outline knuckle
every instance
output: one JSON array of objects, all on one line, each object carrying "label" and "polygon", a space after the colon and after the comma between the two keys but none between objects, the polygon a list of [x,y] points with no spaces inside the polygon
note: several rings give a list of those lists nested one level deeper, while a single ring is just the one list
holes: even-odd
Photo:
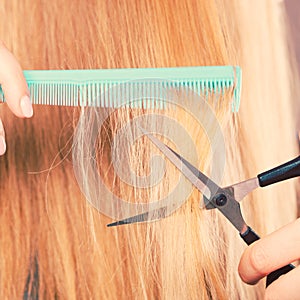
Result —
[{"label": "knuckle", "polygon": [[269,255],[261,245],[257,244],[258,245],[254,245],[250,250],[249,259],[250,268],[251,266],[253,270],[260,275],[266,275],[266,270],[269,265]]},{"label": "knuckle", "polygon": [[241,279],[244,283],[251,284],[251,283],[248,277],[247,271],[243,269],[241,269],[240,265],[238,271],[238,272]]}]

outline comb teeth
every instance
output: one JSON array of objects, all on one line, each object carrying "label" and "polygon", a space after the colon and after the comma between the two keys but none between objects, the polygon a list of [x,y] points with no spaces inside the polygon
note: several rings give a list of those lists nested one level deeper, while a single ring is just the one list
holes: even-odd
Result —
[{"label": "comb teeth", "polygon": [[[34,104],[68,106],[83,106],[110,107],[114,108],[124,106],[149,108],[160,107],[164,107],[164,101],[170,94],[170,89],[182,89],[191,90],[196,93],[207,97],[212,93],[222,94],[229,89],[233,90],[233,100],[232,107],[233,111],[238,111],[240,100],[241,78],[241,71],[239,67],[223,66],[216,67],[192,67],[170,68],[146,69],[123,69],[101,70],[73,70],[23,71],[28,84],[32,103]],[[0,88],[0,100],[5,101],[2,90]]]}]

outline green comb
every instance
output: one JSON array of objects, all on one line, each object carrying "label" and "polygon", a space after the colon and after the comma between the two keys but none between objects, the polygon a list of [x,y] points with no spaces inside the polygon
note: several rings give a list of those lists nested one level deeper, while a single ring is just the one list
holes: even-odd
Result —
[{"label": "green comb", "polygon": [[[126,94],[125,99],[141,99],[146,94],[151,96],[151,98],[159,99],[163,99],[162,90],[167,87],[187,88],[200,95],[207,95],[211,92],[216,92],[221,93],[229,89],[233,89],[233,96],[232,109],[234,112],[238,111],[240,103],[241,81],[241,70],[239,67],[227,66],[210,66],[206,67],[190,67],[168,68],[124,69],[75,70],[47,70],[23,71],[29,87],[31,100],[33,104],[69,106],[119,107],[125,104],[119,100]],[[2,90],[0,88],[0,100],[5,101]],[[132,107],[137,107],[137,102],[132,102]]]}]

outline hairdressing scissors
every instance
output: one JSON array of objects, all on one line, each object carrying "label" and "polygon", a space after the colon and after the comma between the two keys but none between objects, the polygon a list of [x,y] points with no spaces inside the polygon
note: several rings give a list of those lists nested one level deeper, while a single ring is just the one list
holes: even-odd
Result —
[{"label": "hairdressing scissors", "polygon": [[[217,208],[232,224],[239,232],[242,239],[249,245],[260,238],[251,227],[247,225],[242,215],[239,202],[250,192],[259,187],[264,187],[274,183],[295,177],[300,176],[300,156],[286,163],[275,168],[260,174],[256,177],[230,186],[225,188],[220,187],[204,174],[173,150],[151,134],[143,131],[148,137],[161,151],[183,174],[204,196],[204,204],[207,209]],[[163,207],[158,209],[141,214],[122,220],[107,225],[113,226],[149,221],[166,217],[166,208]],[[268,274],[266,285],[270,284],[282,275],[287,273],[295,267],[290,264]]]}]

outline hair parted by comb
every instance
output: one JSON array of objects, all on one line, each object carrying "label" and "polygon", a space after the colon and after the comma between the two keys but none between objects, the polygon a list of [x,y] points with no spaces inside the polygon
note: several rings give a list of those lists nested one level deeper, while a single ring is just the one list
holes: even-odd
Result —
[{"label": "hair parted by comb", "polygon": [[[112,219],[94,208],[89,202],[110,206],[115,196],[135,205],[152,202],[172,193],[181,176],[169,162],[164,162],[165,173],[160,177],[155,173],[158,169],[151,169],[151,155],[159,153],[145,137],[138,137],[132,122],[140,117],[172,145],[178,148],[208,174],[213,163],[209,137],[215,138],[215,121],[220,124],[225,139],[226,161],[222,185],[228,185],[254,176],[258,173],[295,156],[296,146],[292,96],[292,72],[286,38],[283,7],[275,1],[214,1],[180,0],[92,1],[20,1],[12,0],[0,2],[0,36],[20,61],[24,69],[70,69],[93,68],[165,67],[209,65],[240,65],[243,71],[243,85],[240,111],[237,116],[231,112],[232,93],[228,92],[208,100],[216,118],[207,121],[211,125],[207,131],[193,116],[199,112],[186,110],[184,105],[168,109],[120,108],[109,113],[103,108],[98,110],[35,106],[35,117],[31,121],[13,119],[5,106],[1,106],[1,116],[6,124],[8,150],[6,155],[0,158],[0,246],[1,258],[0,275],[0,299],[260,299],[264,290],[264,282],[253,286],[244,285],[238,275],[237,265],[244,246],[236,231],[219,212],[202,210],[199,206],[201,195],[192,189],[186,200],[170,217],[157,222],[113,228],[105,227]],[[242,208],[246,220],[262,235],[272,231],[296,217],[296,198],[294,182],[286,182],[266,190],[256,192],[245,199]],[[72,155],[82,161],[90,154],[102,182],[102,188],[92,179],[85,164],[76,165],[77,171],[86,184],[83,196],[74,175]],[[152,176],[161,180],[146,189],[138,179]],[[91,150],[82,138],[90,135],[96,139]],[[178,128],[184,132],[183,138],[173,145]],[[103,121],[94,133],[91,123],[104,117]],[[174,91],[178,100],[190,101],[178,91]],[[190,187],[184,184],[177,195],[183,195]],[[123,157],[128,159],[125,170],[119,162]],[[115,140],[120,130],[124,139]]]}]

